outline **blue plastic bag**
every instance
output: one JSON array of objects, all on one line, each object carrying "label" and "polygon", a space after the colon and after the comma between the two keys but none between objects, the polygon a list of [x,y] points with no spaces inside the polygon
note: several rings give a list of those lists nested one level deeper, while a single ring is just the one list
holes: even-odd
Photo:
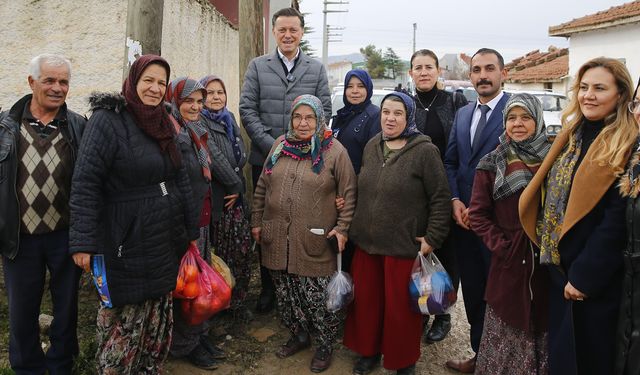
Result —
[{"label": "blue plastic bag", "polygon": [[409,292],[411,300],[411,306],[413,310],[424,315],[431,315],[446,314],[450,308],[454,305],[457,299],[457,294],[453,286],[451,279],[438,259],[433,253],[429,254],[425,257],[419,252],[412,269],[409,284]]}]

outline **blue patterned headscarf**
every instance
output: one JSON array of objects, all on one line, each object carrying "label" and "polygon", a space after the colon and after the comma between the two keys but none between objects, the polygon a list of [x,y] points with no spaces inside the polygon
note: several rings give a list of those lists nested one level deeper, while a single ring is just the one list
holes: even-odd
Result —
[{"label": "blue patterned headscarf", "polygon": [[394,138],[389,138],[385,136],[384,132],[382,132],[382,139],[386,141],[386,140],[390,140],[402,138],[408,138],[414,135],[418,134],[422,134],[418,129],[416,124],[415,117],[416,108],[415,105],[415,101],[408,95],[401,92],[392,92],[387,94],[382,101],[381,108],[389,97],[393,96],[397,97],[401,99],[404,105],[406,112],[406,126],[402,133],[398,136]]},{"label": "blue patterned headscarf", "polygon": [[292,121],[290,120],[287,131],[284,138],[277,146],[265,165],[265,173],[270,174],[278,159],[283,155],[290,157],[296,160],[302,160],[311,159],[313,172],[319,174],[323,166],[323,152],[330,148],[333,139],[331,130],[327,128],[323,106],[321,101],[316,97],[312,95],[301,95],[295,99],[292,105],[291,115],[293,115],[296,109],[302,105],[309,106],[313,111],[316,117],[316,129],[314,135],[308,140],[302,140],[298,138],[293,128]]}]

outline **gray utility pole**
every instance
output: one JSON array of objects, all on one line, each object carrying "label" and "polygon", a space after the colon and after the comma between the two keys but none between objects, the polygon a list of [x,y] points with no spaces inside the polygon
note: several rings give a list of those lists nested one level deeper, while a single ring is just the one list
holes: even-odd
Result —
[{"label": "gray utility pole", "polygon": [[164,0],[128,0],[127,5],[126,36],[127,36],[124,53],[123,78],[127,77],[131,64],[140,56],[144,54],[152,54],[161,55],[163,13],[164,7]]},{"label": "gray utility pole", "polygon": [[[333,13],[348,12],[348,10],[328,10],[326,5],[344,5],[349,4],[349,2],[343,1],[332,1],[324,0],[323,19],[323,45],[322,62],[326,70],[328,63],[328,50],[329,36],[339,36],[336,34],[329,34],[329,27],[327,24],[327,13]],[[333,30],[341,30],[345,28],[333,28]]]},{"label": "gray utility pole", "polygon": [[416,49],[416,35],[417,23],[413,23],[413,53],[415,53]]}]

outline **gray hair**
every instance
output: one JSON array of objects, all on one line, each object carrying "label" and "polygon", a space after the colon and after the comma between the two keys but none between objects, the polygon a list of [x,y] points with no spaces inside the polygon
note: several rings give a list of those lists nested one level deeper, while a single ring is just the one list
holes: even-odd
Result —
[{"label": "gray hair", "polygon": [[71,77],[71,64],[68,59],[61,55],[55,54],[44,53],[34,57],[30,62],[29,67],[29,75],[34,79],[39,79],[41,74],[41,69],[42,65],[45,65],[53,67],[66,66],[69,76],[69,80]]}]

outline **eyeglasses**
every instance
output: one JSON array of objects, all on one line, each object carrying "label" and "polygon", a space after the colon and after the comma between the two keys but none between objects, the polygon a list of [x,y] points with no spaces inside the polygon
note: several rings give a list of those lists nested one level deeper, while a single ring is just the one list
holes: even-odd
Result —
[{"label": "eyeglasses", "polygon": [[634,113],[640,108],[640,101],[636,100],[633,101],[628,103],[628,108],[629,112]]},{"label": "eyeglasses", "polygon": [[316,122],[316,116],[312,115],[303,116],[299,114],[294,114],[292,117],[292,122],[295,124],[299,124],[304,119],[306,123],[310,124]]}]

